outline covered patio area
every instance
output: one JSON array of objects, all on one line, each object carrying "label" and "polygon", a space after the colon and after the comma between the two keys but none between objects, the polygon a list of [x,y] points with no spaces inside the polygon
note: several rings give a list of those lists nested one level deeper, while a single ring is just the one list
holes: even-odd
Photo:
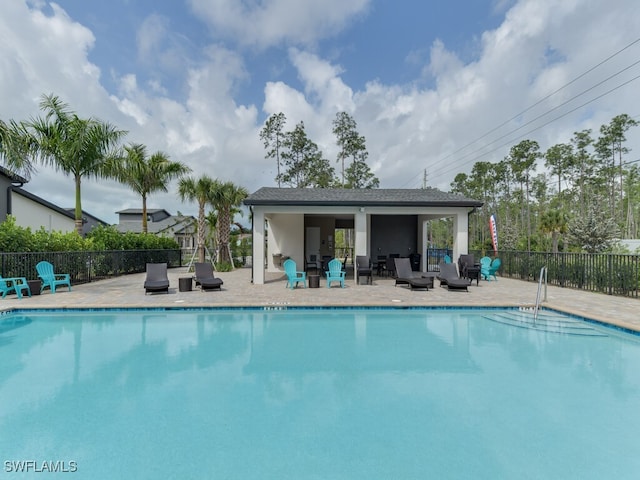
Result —
[{"label": "covered patio area", "polygon": [[282,272],[282,260],[291,257],[302,270],[309,262],[322,262],[335,257],[344,260],[344,253],[336,251],[336,230],[345,230],[352,236],[353,252],[348,252],[353,260],[357,256],[369,256],[374,263],[380,257],[396,256],[413,258],[417,263],[415,270],[427,271],[428,221],[436,219],[451,218],[453,226],[453,258],[468,252],[468,216],[476,208],[481,206],[482,202],[430,188],[424,189],[300,189],[263,187],[243,201],[251,209],[253,222],[253,260],[252,279],[255,284],[265,284],[265,274]]}]

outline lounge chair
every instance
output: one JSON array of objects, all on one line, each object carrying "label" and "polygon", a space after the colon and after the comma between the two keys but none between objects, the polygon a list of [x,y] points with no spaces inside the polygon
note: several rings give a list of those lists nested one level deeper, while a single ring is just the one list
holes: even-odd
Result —
[{"label": "lounge chair", "polygon": [[56,287],[61,286],[67,286],[69,291],[71,291],[70,278],[70,274],[58,274],[54,273],[54,267],[49,261],[41,261],[36,266],[37,273],[42,282],[41,289],[41,293],[47,287],[49,287],[52,294],[56,294]]},{"label": "lounge chair", "polygon": [[306,272],[297,271],[297,266],[295,261],[289,258],[283,264],[284,269],[287,276],[287,282],[286,287],[290,287],[292,289],[296,288],[298,283],[302,283],[303,287],[306,288]]},{"label": "lounge chair", "polygon": [[30,298],[32,294],[27,281],[25,277],[4,278],[0,276],[0,291],[2,294],[2,298],[5,298],[8,293],[15,292],[18,298],[22,298],[22,291],[25,290]]},{"label": "lounge chair", "polygon": [[342,263],[339,259],[333,258],[328,264],[328,271],[326,272],[327,282],[327,288],[330,288],[332,282],[339,282],[342,288],[344,288],[345,277],[346,273],[342,268]]},{"label": "lounge chair", "polygon": [[372,265],[369,256],[356,256],[356,284],[360,284],[360,277],[367,277],[367,284],[372,284]]},{"label": "lounge chair", "polygon": [[447,286],[449,290],[456,289],[463,289],[467,292],[470,281],[465,278],[461,278],[458,274],[457,269],[455,264],[441,262],[439,265],[440,271],[437,277],[440,282],[440,286]]},{"label": "lounge chair", "polygon": [[395,268],[397,274],[395,284],[396,286],[400,284],[408,284],[412,290],[415,289],[424,289],[428,290],[429,286],[433,286],[433,278],[422,278],[421,274],[412,271],[410,259],[408,258],[394,258]]},{"label": "lounge chair", "polygon": [[146,263],[146,269],[147,275],[144,283],[145,293],[146,294],[150,292],[164,292],[169,293],[169,282],[167,274],[167,263]]},{"label": "lounge chair", "polygon": [[496,272],[501,265],[501,261],[499,258],[495,258],[490,264],[486,266],[482,266],[481,273],[486,280],[490,280],[492,275],[497,282]]},{"label": "lounge chair", "polygon": [[195,269],[195,273],[194,278],[196,285],[200,285],[202,291],[206,291],[215,289],[220,290],[223,283],[222,279],[215,277],[212,264],[210,263],[203,263],[198,262],[194,263]]}]

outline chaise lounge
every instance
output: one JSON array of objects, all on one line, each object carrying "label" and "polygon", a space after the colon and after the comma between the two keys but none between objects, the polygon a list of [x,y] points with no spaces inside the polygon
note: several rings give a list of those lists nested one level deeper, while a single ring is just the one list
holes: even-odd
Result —
[{"label": "chaise lounge", "polygon": [[447,286],[449,290],[461,290],[463,289],[468,292],[468,287],[471,282],[465,278],[461,278],[458,274],[456,266],[454,263],[450,263],[440,262],[439,267],[440,267],[440,271],[437,277],[440,282],[440,286]]},{"label": "chaise lounge", "polygon": [[147,275],[144,283],[145,295],[148,293],[161,292],[169,293],[169,282],[167,274],[167,263],[146,263],[146,269]]},{"label": "chaise lounge", "polygon": [[424,289],[428,290],[429,286],[433,286],[433,278],[424,278],[418,273],[412,271],[410,259],[408,258],[394,258],[396,274],[397,274],[395,282],[396,286],[400,284],[408,284],[412,290],[415,289]]},{"label": "chaise lounge", "polygon": [[203,263],[197,262],[194,263],[195,269],[195,273],[194,278],[196,285],[200,285],[202,291],[207,291],[216,289],[220,291],[223,284],[223,280],[219,278],[215,277],[212,264],[210,263]]}]

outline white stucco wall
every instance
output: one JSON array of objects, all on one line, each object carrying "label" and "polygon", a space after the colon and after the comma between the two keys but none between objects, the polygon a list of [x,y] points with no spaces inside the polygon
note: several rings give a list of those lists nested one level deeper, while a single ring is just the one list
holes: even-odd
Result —
[{"label": "white stucco wall", "polygon": [[12,192],[11,201],[11,206],[12,214],[16,219],[16,224],[24,228],[28,227],[35,231],[43,227],[47,231],[55,231],[70,232],[75,229],[74,220],[60,213],[50,209],[19,194]]},{"label": "white stucco wall", "polygon": [[278,254],[292,258],[297,264],[299,270],[304,269],[304,214],[272,214],[267,217],[267,271],[271,272],[284,271],[282,267],[274,264],[273,254]]}]

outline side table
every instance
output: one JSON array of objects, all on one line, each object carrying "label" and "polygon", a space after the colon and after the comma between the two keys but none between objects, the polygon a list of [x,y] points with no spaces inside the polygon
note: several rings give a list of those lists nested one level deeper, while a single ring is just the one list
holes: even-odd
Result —
[{"label": "side table", "polygon": [[40,295],[41,291],[42,283],[43,282],[39,279],[35,280],[27,280],[27,283],[29,287],[29,289],[32,295]]},{"label": "side table", "polygon": [[466,273],[466,277],[472,282],[474,278],[475,279],[477,283],[478,286],[481,274],[481,269],[479,266],[467,267]]},{"label": "side table", "polygon": [[308,275],[309,287],[310,288],[319,288],[320,279],[320,275]]},{"label": "side table", "polygon": [[421,277],[429,280],[430,282],[428,286],[430,288],[434,288],[434,281],[438,273],[434,272],[421,272]]},{"label": "side table", "polygon": [[188,291],[192,291],[192,277],[179,277],[179,291],[182,292]]}]

